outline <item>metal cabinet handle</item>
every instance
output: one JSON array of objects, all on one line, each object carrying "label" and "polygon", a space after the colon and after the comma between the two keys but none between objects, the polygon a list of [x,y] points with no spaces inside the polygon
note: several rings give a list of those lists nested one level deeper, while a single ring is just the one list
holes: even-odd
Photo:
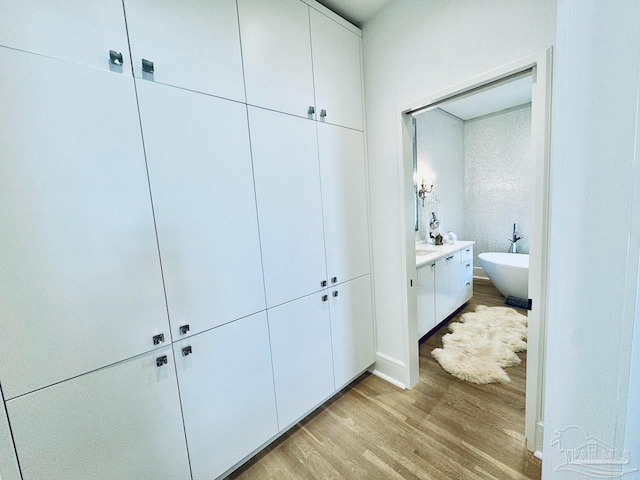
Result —
[{"label": "metal cabinet handle", "polygon": [[324,302],[328,301],[328,295],[323,295],[322,297],[322,301]]},{"label": "metal cabinet handle", "polygon": [[470,268],[470,263],[468,263],[467,265],[466,263],[466,268]]},{"label": "metal cabinet handle", "polygon": [[339,293],[338,291],[334,291],[332,295],[334,296],[332,297],[338,297]]},{"label": "metal cabinet handle", "polygon": [[166,355],[159,357],[156,358],[156,363],[157,367],[160,367],[167,364],[168,363],[168,359]]},{"label": "metal cabinet handle", "polygon": [[190,325],[186,324],[179,327],[179,332],[182,336],[183,335],[187,334],[190,330]]},{"label": "metal cabinet handle", "polygon": [[185,357],[191,354],[192,354],[192,348],[191,346],[187,346],[182,349],[182,353],[183,357]]},{"label": "metal cabinet handle", "polygon": [[322,281],[321,282],[321,287],[325,287],[327,286],[327,282],[328,281],[324,280]]},{"label": "metal cabinet handle", "polygon": [[144,72],[153,74],[154,72],[154,63],[151,61],[146,59],[142,59],[142,69]]},{"label": "metal cabinet handle", "polygon": [[466,286],[470,286],[471,284],[471,282],[467,282],[466,285]]},{"label": "metal cabinet handle", "polygon": [[452,255],[445,258],[447,259],[445,260],[449,261],[453,259],[455,257]]},{"label": "metal cabinet handle", "polygon": [[337,283],[337,276],[336,278],[335,276],[331,278],[332,283]]},{"label": "metal cabinet handle", "polygon": [[115,65],[122,66],[123,64],[123,56],[121,52],[118,52],[113,50],[109,50],[110,62]]},{"label": "metal cabinet handle", "polygon": [[327,111],[325,109],[321,109],[320,116],[321,118],[325,118],[327,115]]},{"label": "metal cabinet handle", "polygon": [[313,106],[309,106],[308,109],[308,113],[309,115],[313,115],[315,112],[315,107]]},{"label": "metal cabinet handle", "polygon": [[164,334],[159,334],[154,336],[153,337],[153,343],[154,345],[158,345],[164,342]]},{"label": "metal cabinet handle", "polygon": [[436,263],[435,262],[431,264],[431,267],[434,268],[436,267]]}]

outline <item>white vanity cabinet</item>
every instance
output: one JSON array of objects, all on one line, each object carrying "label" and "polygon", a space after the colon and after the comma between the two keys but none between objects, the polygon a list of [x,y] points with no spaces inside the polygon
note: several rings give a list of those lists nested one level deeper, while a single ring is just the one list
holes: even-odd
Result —
[{"label": "white vanity cabinet", "polygon": [[[30,0],[28,1],[2,1],[2,28],[0,28],[0,46],[8,47],[81,64],[92,68],[129,74],[131,67],[124,14],[121,0],[95,0],[89,2],[85,0]],[[112,63],[110,51],[113,51],[114,59],[119,65]]]},{"label": "white vanity cabinet", "polygon": [[312,48],[313,67],[317,118],[322,121],[363,131],[363,97],[361,71],[360,42],[360,37],[328,17],[310,7],[310,20]]},{"label": "white vanity cabinet", "polygon": [[187,2],[176,0],[124,0],[134,73],[136,77],[239,101],[245,101],[236,0],[191,0]]},{"label": "white vanity cabinet", "polygon": [[265,309],[264,288],[246,109],[242,104],[172,87],[141,81],[137,87],[143,132],[171,326],[174,340],[238,319]]},{"label": "white vanity cabinet", "polygon": [[174,343],[174,348],[191,466],[194,480],[208,480],[217,478],[278,433],[278,428],[269,337],[266,312],[262,312]]},{"label": "white vanity cabinet", "polygon": [[267,305],[271,307],[323,289],[327,281],[320,184],[316,130],[316,122],[258,108],[249,107],[249,115],[256,195],[257,199]]},{"label": "white vanity cabinet", "polygon": [[369,228],[367,201],[366,178],[364,147],[364,136],[362,132],[326,124],[318,123],[318,142],[322,190],[322,201],[326,250],[327,270],[330,285],[343,282],[370,273]]},{"label": "white vanity cabinet", "polygon": [[92,479],[97,480],[153,480],[160,479],[191,480],[172,351],[171,346],[163,348],[29,394],[7,402],[7,408],[24,480]]},{"label": "white vanity cabinet", "polygon": [[13,441],[2,395],[0,393],[0,479],[5,480],[22,480],[15,453]]},{"label": "white vanity cabinet", "polygon": [[422,256],[417,256],[418,289],[417,294],[417,324],[418,338],[422,337],[450,315],[471,299],[473,292],[472,264],[473,252],[473,242],[459,242],[458,245],[441,247],[427,259]]},{"label": "white vanity cabinet", "polygon": [[372,306],[371,281],[370,275],[366,275],[329,289],[332,346],[335,383],[336,390],[340,389],[374,363],[374,332]]},{"label": "white vanity cabinet", "polygon": [[249,104],[359,130],[363,129],[362,83],[360,49],[361,40],[359,35],[336,22],[319,11],[298,0],[238,0],[247,100]]},{"label": "white vanity cabinet", "polygon": [[322,291],[279,306],[268,310],[269,327],[278,415],[280,431],[286,429],[329,397],[335,390],[332,351],[331,324],[329,306],[329,295],[327,291]]},{"label": "white vanity cabinet", "polygon": [[67,62],[0,47],[0,65],[11,65],[11,72],[0,79],[0,142],[4,152],[0,168],[2,183],[0,197],[0,273],[0,377],[6,400],[147,351],[171,341],[163,290],[133,79]]},{"label": "white vanity cabinet", "polygon": [[418,338],[422,337],[436,325],[436,261],[420,266],[417,271],[418,276],[417,285],[417,314]]},{"label": "white vanity cabinet", "polygon": [[295,115],[314,118],[308,109],[315,106],[309,23],[309,7],[300,0],[238,0],[238,9],[240,24],[247,103]]}]

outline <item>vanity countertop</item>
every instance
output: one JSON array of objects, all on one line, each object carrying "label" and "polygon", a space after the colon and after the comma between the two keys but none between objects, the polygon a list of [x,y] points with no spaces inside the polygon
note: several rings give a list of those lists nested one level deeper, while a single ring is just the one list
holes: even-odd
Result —
[{"label": "vanity countertop", "polygon": [[445,256],[468,247],[474,245],[475,241],[455,241],[454,243],[439,245],[439,246],[423,242],[416,244],[416,268]]}]

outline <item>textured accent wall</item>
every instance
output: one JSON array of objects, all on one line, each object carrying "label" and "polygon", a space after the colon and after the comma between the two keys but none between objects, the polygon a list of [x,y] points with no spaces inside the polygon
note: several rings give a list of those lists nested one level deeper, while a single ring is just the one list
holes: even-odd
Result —
[{"label": "textured accent wall", "polygon": [[523,106],[464,122],[464,161],[465,165],[464,184],[464,225],[465,239],[476,240],[474,265],[479,266],[477,254],[490,251],[506,252],[510,246],[508,241],[512,233],[513,223],[517,223],[517,231],[523,239],[518,242],[519,253],[528,253],[534,187],[533,182],[533,166],[531,160],[531,105]]},{"label": "textured accent wall", "polygon": [[[417,171],[416,180],[419,186],[423,177],[429,186],[433,181],[434,187],[434,194],[439,202],[438,213],[441,224],[441,233],[452,231],[456,233],[461,240],[465,238],[464,230],[464,121],[439,109],[435,109],[416,116],[416,133]],[[425,227],[428,228],[433,205],[425,201],[425,207],[420,200],[418,204],[419,232],[417,232],[416,240],[424,239]]]}]

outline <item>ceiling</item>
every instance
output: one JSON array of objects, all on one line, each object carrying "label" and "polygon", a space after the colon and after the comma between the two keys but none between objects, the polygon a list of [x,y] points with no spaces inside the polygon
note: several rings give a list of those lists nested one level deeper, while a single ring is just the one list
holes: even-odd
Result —
[{"label": "ceiling", "polygon": [[465,121],[478,117],[526,104],[531,102],[532,88],[532,75],[525,76],[499,84],[494,87],[484,90],[478,92],[439,106],[439,108]]},{"label": "ceiling", "polygon": [[321,4],[333,11],[355,25],[360,27],[377,13],[388,5],[397,0],[316,0]]}]

